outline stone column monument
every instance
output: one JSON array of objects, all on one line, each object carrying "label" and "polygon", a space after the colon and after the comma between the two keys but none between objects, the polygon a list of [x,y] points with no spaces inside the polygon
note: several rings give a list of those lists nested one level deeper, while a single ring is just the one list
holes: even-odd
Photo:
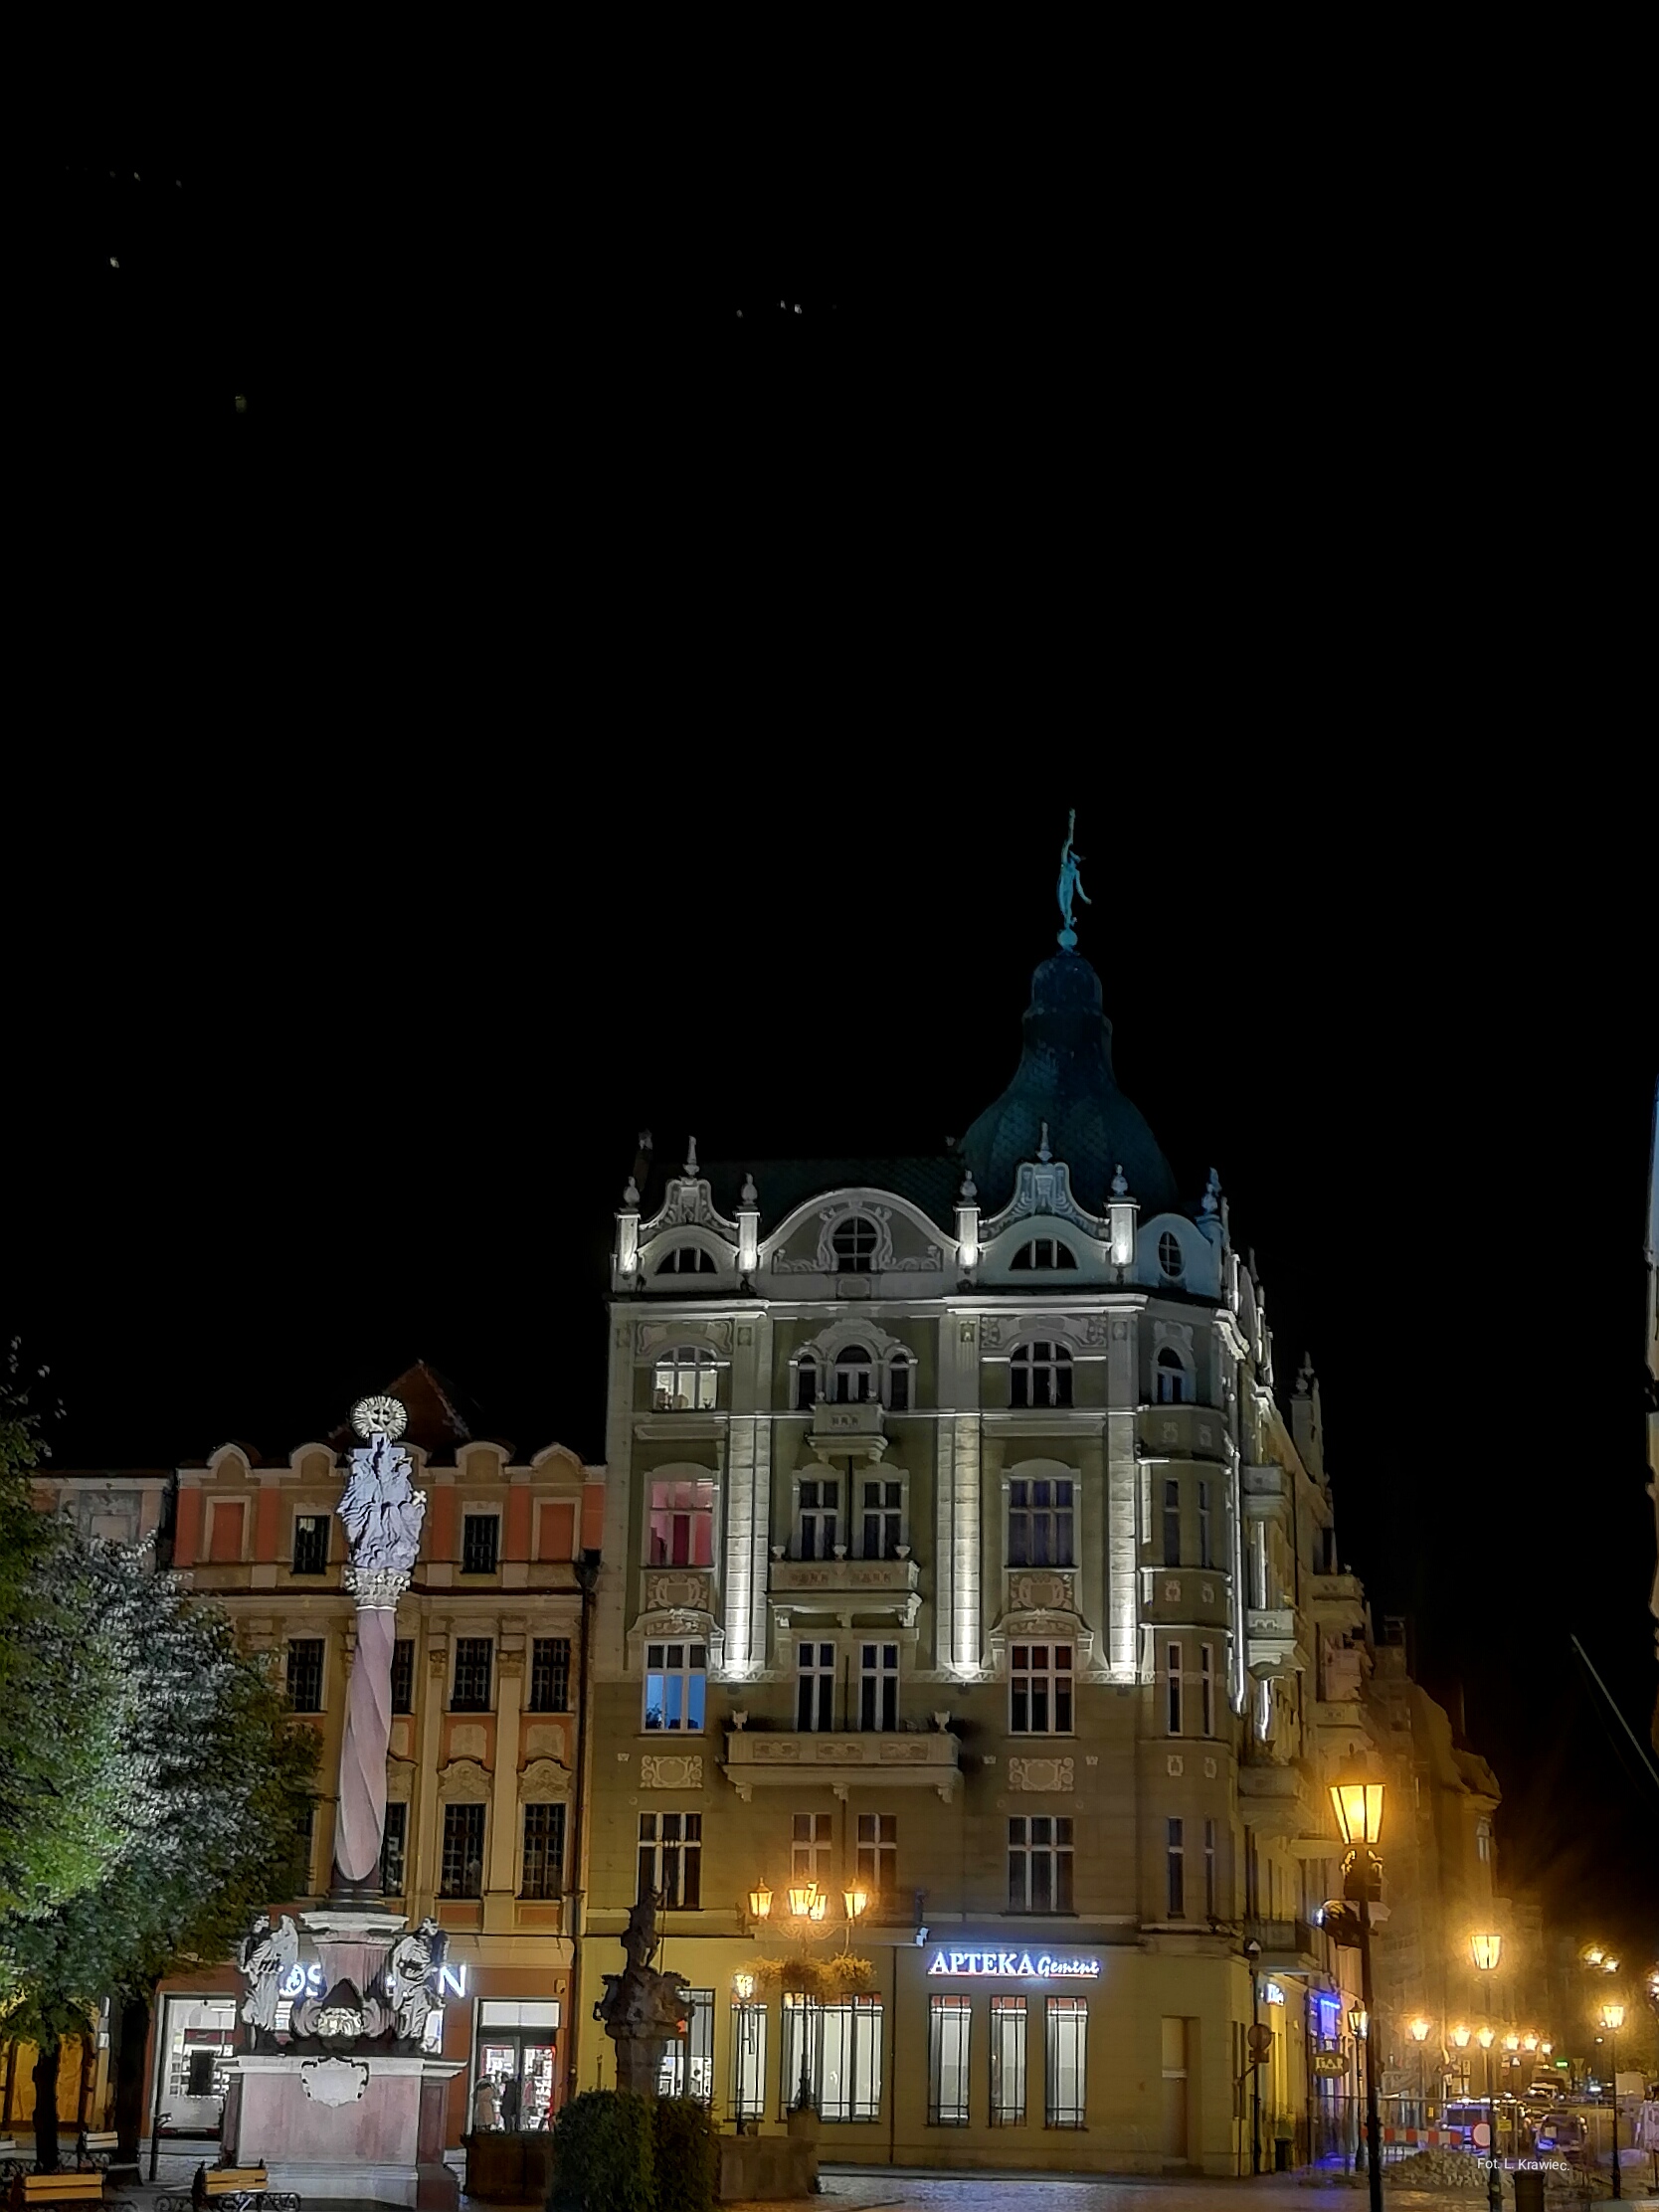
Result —
[{"label": "stone column monument", "polygon": [[[395,1398],[371,1397],[353,1409],[358,1436],[339,1510],[350,1548],[342,1582],[357,1604],[357,1633],[340,1759],[333,1882],[326,1906],[294,1918],[261,1916],[238,1951],[250,2048],[232,2060],[224,2129],[224,2162],[267,2165],[272,2190],[296,2190],[302,2198],[351,2198],[456,2212],[460,2184],[444,2158],[449,2086],[463,2064],[427,2049],[427,2018],[436,2009],[446,1935],[432,1919],[405,1935],[406,1919],[384,1909],[380,1884],[396,1608],[416,1565],[427,1499],[414,1486],[409,1456],[399,1443],[408,1415]],[[291,2007],[285,2039],[276,2026],[282,1999]]]}]

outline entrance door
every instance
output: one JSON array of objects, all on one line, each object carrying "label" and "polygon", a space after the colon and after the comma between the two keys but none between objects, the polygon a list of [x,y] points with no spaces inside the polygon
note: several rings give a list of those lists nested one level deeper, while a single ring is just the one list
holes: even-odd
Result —
[{"label": "entrance door", "polygon": [[1166,2160],[1186,2161],[1188,2157],[1188,2023],[1185,2018],[1165,2016],[1162,2021],[1163,2154]]},{"label": "entrance door", "polygon": [[550,2126],[554,2101],[559,2010],[557,2003],[481,2000],[475,2054],[474,2087],[487,2077],[493,2081],[499,2103],[499,2126],[511,2132],[541,2132]]},{"label": "entrance door", "polygon": [[200,2139],[219,2133],[229,2077],[224,2064],[234,2046],[237,2005],[234,1999],[165,1998],[157,2100],[163,2127]]}]

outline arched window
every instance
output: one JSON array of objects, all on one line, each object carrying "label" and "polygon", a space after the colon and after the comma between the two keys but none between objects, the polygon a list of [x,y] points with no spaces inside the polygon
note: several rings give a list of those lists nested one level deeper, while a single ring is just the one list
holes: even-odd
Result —
[{"label": "arched window", "polygon": [[810,1410],[819,1403],[819,1365],[815,1355],[803,1354],[797,1366],[795,1403],[797,1409]]},{"label": "arched window", "polygon": [[1184,1271],[1184,1260],[1181,1242],[1173,1232],[1167,1230],[1161,1234],[1157,1249],[1159,1265],[1164,1275],[1172,1280],[1179,1279]]},{"label": "arched window", "polygon": [[1073,1403],[1071,1355],[1063,1344],[1036,1340],[1018,1347],[1011,1357],[1011,1404],[1015,1407],[1069,1406]]},{"label": "arched window", "polygon": [[684,1243],[671,1248],[658,1263],[654,1271],[656,1275],[676,1273],[714,1275],[717,1271],[714,1259],[703,1247],[689,1243]]},{"label": "arched window", "polygon": [[1190,1394],[1187,1371],[1179,1354],[1171,1346],[1165,1346],[1158,1352],[1156,1364],[1157,1383],[1157,1400],[1161,1403],[1181,1403],[1187,1401]]},{"label": "arched window", "polygon": [[837,1222],[831,1233],[831,1248],[839,1271],[845,1273],[873,1273],[877,1239],[876,1223],[864,1215],[850,1214]]},{"label": "arched window", "polygon": [[893,1355],[889,1363],[887,1402],[890,1409],[896,1411],[909,1410],[911,1402],[911,1376],[913,1363],[905,1352],[898,1352]]},{"label": "arched window", "polygon": [[836,1356],[833,1374],[833,1396],[836,1403],[859,1403],[869,1401],[874,1393],[873,1366],[869,1352],[863,1348],[855,1345],[846,1347]]},{"label": "arched window", "polygon": [[713,1353],[707,1349],[690,1346],[677,1346],[664,1351],[657,1359],[654,1371],[653,1407],[658,1410],[690,1410],[711,1409],[716,1405],[717,1374]]},{"label": "arched window", "polygon": [[1049,1270],[1076,1270],[1078,1263],[1072,1248],[1061,1240],[1050,1237],[1033,1239],[1017,1249],[1009,1263],[1012,1271]]}]

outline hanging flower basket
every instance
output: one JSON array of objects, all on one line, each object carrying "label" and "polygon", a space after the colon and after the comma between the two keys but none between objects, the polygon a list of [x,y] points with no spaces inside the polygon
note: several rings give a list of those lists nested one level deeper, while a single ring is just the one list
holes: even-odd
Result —
[{"label": "hanging flower basket", "polygon": [[824,2002],[832,2001],[842,1996],[874,1990],[874,1970],[871,1961],[842,1953],[821,1958],[757,1958],[753,1969],[758,1982],[765,1987],[777,1986],[789,1993],[802,1994]]}]

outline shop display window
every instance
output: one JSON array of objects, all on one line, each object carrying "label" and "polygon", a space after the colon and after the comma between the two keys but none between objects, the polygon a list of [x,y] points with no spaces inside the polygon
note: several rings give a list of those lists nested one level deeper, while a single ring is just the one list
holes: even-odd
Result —
[{"label": "shop display window", "polygon": [[1052,2127],[1082,2127],[1085,2123],[1086,2098],[1087,1999],[1077,1996],[1049,1996],[1046,2000],[1045,2071],[1045,2125]]},{"label": "shop display window", "polygon": [[1023,1995],[994,1996],[991,2001],[991,2125],[1015,2125],[1024,2123],[1026,2117],[1026,2000]]},{"label": "shop display window", "polygon": [[711,2102],[713,2091],[713,2015],[714,1993],[711,1988],[689,1990],[686,2035],[670,2038],[664,2047],[658,2082],[659,2097],[689,2097],[703,2103]]},{"label": "shop display window", "polygon": [[509,2132],[542,2132],[550,2126],[552,2115],[560,2012],[558,2001],[480,1999],[478,2004],[474,2063],[468,2124],[477,2127],[477,2086],[487,2077],[495,2085],[499,2128]]},{"label": "shop display window", "polygon": [[935,1994],[930,1999],[929,2042],[929,2125],[969,2125],[969,2060],[971,2037],[971,2000],[967,1995]]},{"label": "shop display window", "polygon": [[803,2039],[806,2047],[808,2078],[824,2121],[873,2120],[879,2117],[881,2065],[882,2003],[878,1996],[864,1995],[822,2004],[797,1993],[786,1992],[783,1998],[784,2037],[781,2094],[786,2110],[795,2104],[802,2073]]}]

